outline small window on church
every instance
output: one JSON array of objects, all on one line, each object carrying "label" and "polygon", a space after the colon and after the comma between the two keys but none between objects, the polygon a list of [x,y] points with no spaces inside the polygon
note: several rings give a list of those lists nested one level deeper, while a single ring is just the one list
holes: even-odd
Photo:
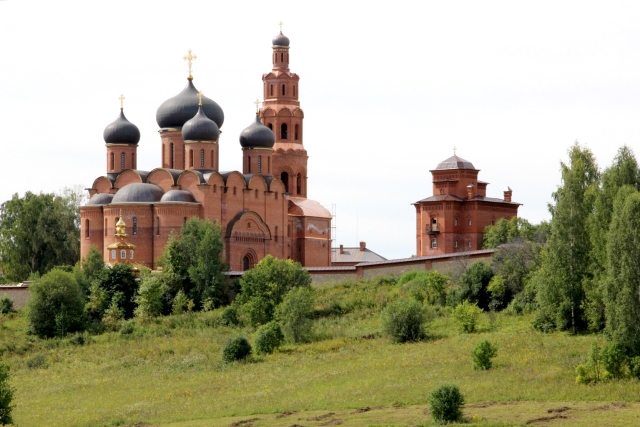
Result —
[{"label": "small window on church", "polygon": [[273,131],[273,124],[271,123],[268,124],[269,129]]},{"label": "small window on church", "polygon": [[454,243],[454,247],[457,248],[458,248],[458,243],[457,239]]},{"label": "small window on church", "polygon": [[217,193],[217,185],[214,184],[213,188],[213,192],[214,194]]},{"label": "small window on church", "polygon": [[210,161],[211,166],[210,166],[213,170],[214,166],[214,151],[211,151],[210,155],[211,159],[210,158],[211,162]]},{"label": "small window on church", "polygon": [[122,259],[126,259],[127,257],[127,255],[126,250],[121,250],[120,257]]},{"label": "small window on church", "polygon": [[183,224],[186,224],[187,220],[187,219],[186,215],[183,219]]},{"label": "small window on church", "polygon": [[110,154],[110,170],[112,170],[113,171],[115,167],[114,162],[114,154],[112,151]]},{"label": "small window on church", "polygon": [[111,253],[111,257],[112,259],[116,259],[116,250],[112,250]]},{"label": "small window on church", "polygon": [[458,226],[458,220],[456,217],[454,220],[454,226]]},{"label": "small window on church", "polygon": [[282,123],[281,126],[281,139],[285,140],[288,139],[287,131],[288,131],[286,123]]},{"label": "small window on church", "polygon": [[85,238],[89,238],[90,237],[89,228],[89,221],[87,218],[85,221]]},{"label": "small window on church", "polygon": [[299,139],[299,126],[297,123],[294,127],[294,139],[297,140]]},{"label": "small window on church", "polygon": [[134,250],[130,250],[130,259],[133,260],[134,256]]},{"label": "small window on church", "polygon": [[172,170],[175,166],[175,148],[173,143],[171,143],[170,146],[170,157],[171,155],[170,164],[170,168],[172,168]]},{"label": "small window on church", "polygon": [[471,239],[468,244],[468,245],[471,249],[472,245]]},{"label": "small window on church", "polygon": [[282,94],[284,97],[285,93],[285,86],[283,83],[282,88]]},{"label": "small window on church", "polygon": [[270,96],[273,96],[274,92],[274,88],[272,83],[270,86]]},{"label": "small window on church", "polygon": [[137,235],[138,229],[137,217],[134,217],[132,221],[133,221],[133,229],[132,233],[133,235]]},{"label": "small window on church", "polygon": [[[251,173],[251,157],[249,156],[247,156],[247,173]],[[234,194],[235,196],[235,193]]]},{"label": "small window on church", "polygon": [[194,167],[194,155],[193,150],[189,150],[189,167]]},{"label": "small window on church", "polygon": [[125,168],[125,153],[121,153],[121,170],[124,170]]},{"label": "small window on church", "polygon": [[472,225],[472,221],[470,218],[468,221],[468,225],[471,226]]},{"label": "small window on church", "polygon": [[431,248],[433,249],[437,248],[437,240],[436,238],[432,238],[431,241]]}]

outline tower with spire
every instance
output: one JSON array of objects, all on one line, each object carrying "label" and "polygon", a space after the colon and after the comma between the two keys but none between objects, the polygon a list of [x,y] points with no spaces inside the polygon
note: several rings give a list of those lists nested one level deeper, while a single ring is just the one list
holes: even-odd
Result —
[{"label": "tower with spire", "polygon": [[261,121],[274,132],[276,139],[273,156],[273,175],[281,179],[284,183],[288,193],[293,197],[307,198],[307,164],[308,156],[303,144],[303,127],[304,111],[300,108],[299,93],[299,76],[289,70],[289,58],[290,40],[282,32],[282,23],[280,23],[280,32],[272,41],[272,70],[268,73],[263,75],[263,104],[260,114]]}]

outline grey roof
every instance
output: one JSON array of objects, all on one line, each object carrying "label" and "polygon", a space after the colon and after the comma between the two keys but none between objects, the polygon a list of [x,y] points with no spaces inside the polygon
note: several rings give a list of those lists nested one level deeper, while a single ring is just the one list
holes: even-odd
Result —
[{"label": "grey roof", "polygon": [[283,34],[281,30],[280,33],[272,39],[272,45],[275,46],[280,46],[287,47],[291,44],[289,38],[284,35]]},{"label": "grey roof", "polygon": [[182,133],[184,141],[217,141],[220,134],[220,131],[216,123],[204,114],[202,106],[199,106],[196,115],[185,123],[182,128]]},{"label": "grey roof", "polygon": [[378,254],[366,248],[362,252],[359,247],[343,247],[343,253],[340,253],[340,248],[332,248],[332,258],[331,256],[332,263],[354,263],[387,261],[386,259]]},{"label": "grey roof", "polygon": [[113,194],[107,193],[98,193],[100,194],[96,194],[85,204],[88,205],[105,205],[111,203],[114,196]]},{"label": "grey roof", "polygon": [[128,121],[124,115],[122,108],[117,119],[106,127],[103,133],[104,141],[108,144],[138,144],[140,137],[140,132],[136,125]]},{"label": "grey roof", "polygon": [[112,204],[125,203],[148,203],[159,202],[163,196],[164,192],[158,185],[149,183],[132,183],[125,186],[118,190],[112,200]]},{"label": "grey roof", "polygon": [[[178,95],[163,102],[157,111],[156,116],[157,125],[161,128],[180,128],[189,120],[195,116],[199,108],[199,100],[197,95],[198,91],[189,79],[187,86]],[[220,129],[224,121],[224,114],[222,108],[214,101],[204,96],[202,98],[202,108],[205,115],[216,123]]]},{"label": "grey roof", "polygon": [[239,139],[240,145],[244,148],[273,148],[275,141],[275,136],[272,130],[262,124],[259,117],[259,113],[256,113],[255,121],[241,132]]},{"label": "grey roof", "polygon": [[472,163],[455,155],[439,163],[435,170],[461,169],[467,169],[476,170]]},{"label": "grey roof", "polygon": [[471,199],[466,198],[464,199],[458,197],[454,195],[445,194],[443,195],[437,195],[433,196],[420,200],[415,203],[428,202],[451,201],[465,202],[472,201],[480,201],[493,203],[512,204],[517,205],[521,204],[514,202],[508,202],[502,199],[480,196],[475,196]]},{"label": "grey roof", "polygon": [[186,190],[170,190],[161,197],[160,202],[177,202],[198,203],[192,193]]}]

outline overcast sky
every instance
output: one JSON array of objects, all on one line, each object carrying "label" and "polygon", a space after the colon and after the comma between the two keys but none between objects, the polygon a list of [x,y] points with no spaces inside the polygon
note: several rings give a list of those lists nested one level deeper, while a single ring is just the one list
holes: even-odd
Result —
[{"label": "overcast sky", "polygon": [[500,197],[505,186],[513,188],[513,200],[523,204],[518,214],[534,223],[550,218],[546,206],[560,181],[559,167],[575,139],[593,150],[601,167],[607,167],[622,144],[637,150],[640,133],[640,2],[539,1],[402,1],[384,2],[322,1],[152,1],[90,2],[42,1],[0,1],[0,203],[26,191],[56,192],[67,186],[89,187],[106,169],[103,129],[119,115],[119,94],[125,94],[125,115],[141,129],[137,166],[144,171],[160,166],[160,144],[155,116],[158,105],[180,92],[186,84],[187,68],[182,58],[190,48],[198,57],[193,66],[194,85],[222,106],[225,114],[220,153],[220,170],[241,170],[241,152],[237,135],[254,120],[254,100],[262,95],[261,75],[271,69],[271,38],[277,34],[279,20],[291,41],[290,68],[300,76],[300,100],[305,113],[305,146],[309,154],[308,195],[326,206],[336,205],[337,244],[356,246],[359,240],[388,259],[415,255],[415,208],[410,204],[432,194],[430,170],[454,152],[481,169],[479,179],[490,183],[487,196]]}]

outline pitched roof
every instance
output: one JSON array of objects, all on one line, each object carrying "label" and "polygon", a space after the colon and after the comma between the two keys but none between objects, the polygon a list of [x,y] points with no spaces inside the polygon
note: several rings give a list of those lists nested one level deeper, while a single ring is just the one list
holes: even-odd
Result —
[{"label": "pitched roof", "polygon": [[366,248],[362,252],[359,247],[342,247],[342,253],[340,253],[340,248],[332,248],[332,258],[331,256],[332,263],[354,263],[387,261],[386,259],[378,254]]}]

